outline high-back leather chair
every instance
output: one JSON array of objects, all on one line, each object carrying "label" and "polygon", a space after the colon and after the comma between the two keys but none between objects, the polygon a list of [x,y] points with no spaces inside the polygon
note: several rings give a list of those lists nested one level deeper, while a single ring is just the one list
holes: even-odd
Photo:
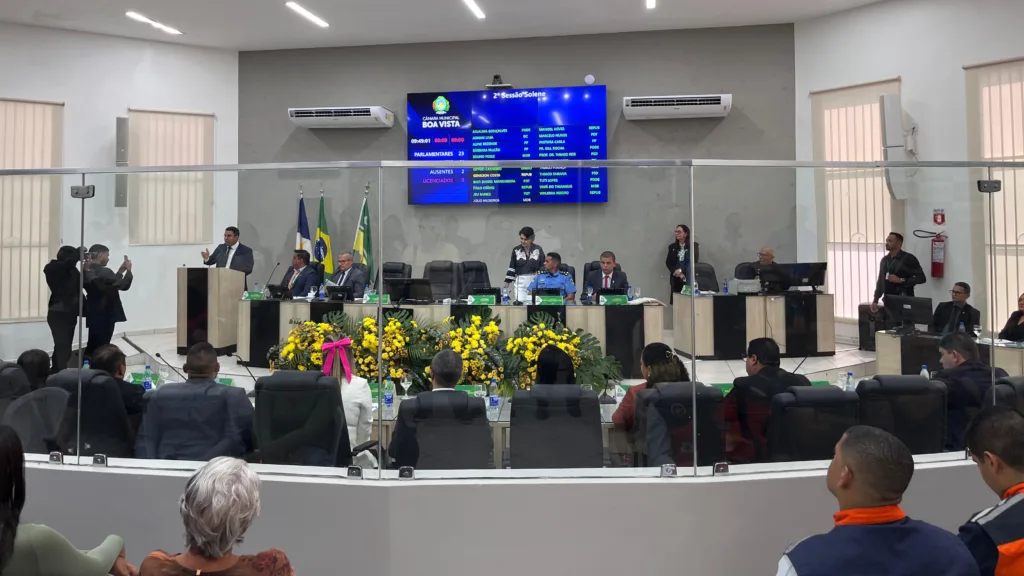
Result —
[{"label": "high-back leather chair", "polygon": [[25,453],[46,454],[60,449],[57,443],[57,436],[67,407],[69,394],[66,390],[55,387],[44,387],[19,397],[10,404],[4,415],[4,423],[14,429],[21,440]]},{"label": "high-back leather chair", "polygon": [[[600,260],[585,263],[583,273],[583,277],[585,283],[589,276],[591,272],[600,270]],[[614,268],[615,271],[622,271],[621,266],[617,261]]]},{"label": "high-back leather chair", "polygon": [[459,295],[464,296],[470,294],[473,288],[490,288],[491,284],[489,278],[488,269],[486,263],[479,261],[464,261],[457,264],[458,275]]},{"label": "high-back leather chair", "polygon": [[442,299],[455,297],[459,291],[458,279],[454,262],[447,260],[429,261],[424,268],[424,277],[430,281],[433,300],[437,301]]},{"label": "high-back leather chair", "polygon": [[64,454],[87,456],[103,454],[109,457],[132,457],[135,438],[120,389],[114,379],[104,371],[83,368],[81,378],[81,410],[79,414],[79,370],[69,368],[51,376],[47,381],[47,387],[55,387],[68,391],[68,400],[57,442]]},{"label": "high-back leather chair", "polygon": [[1024,376],[1002,378],[997,381],[995,386],[991,387],[985,393],[982,404],[984,406],[996,405],[1007,406],[1015,409],[1024,413]]},{"label": "high-back leather chair", "polygon": [[3,417],[8,407],[17,399],[27,394],[31,391],[31,384],[26,373],[16,362],[0,362],[0,424],[4,423]]},{"label": "high-back leather chair", "polygon": [[536,386],[532,389],[516,391],[511,400],[510,435],[510,462],[512,468],[599,468],[603,466],[603,448],[600,404],[595,391],[584,391],[576,384]]},{"label": "high-back leather chair", "polygon": [[410,460],[396,459],[396,466],[410,465],[417,469],[432,470],[483,469],[493,468],[493,442],[484,399],[473,397],[462,391],[421,392],[416,397],[404,400],[399,407],[398,419],[402,421],[405,427],[415,431],[415,449]]},{"label": "high-back leather chair", "polygon": [[827,460],[833,458],[835,446],[847,429],[859,423],[859,400],[856,392],[848,392],[833,386],[811,387],[794,387],[773,397],[768,427],[769,459],[773,461]]},{"label": "high-back leather chair", "polygon": [[271,375],[258,378],[255,384],[256,402],[254,418],[254,430],[262,462],[278,464],[313,464],[329,466],[347,466],[352,462],[350,444],[342,402],[339,383],[336,378],[318,372],[296,371],[278,371]]},{"label": "high-back leather chair", "polygon": [[316,272],[318,280],[317,289],[319,291],[319,286],[324,284],[325,280],[325,268],[322,262],[316,262],[311,260],[309,266]]},{"label": "high-back leather chair", "polygon": [[574,267],[567,264],[563,262],[559,266],[559,270],[563,272],[568,272],[572,280],[574,285],[576,284],[576,271]]},{"label": "high-back leather chair", "polygon": [[751,280],[755,278],[756,274],[756,270],[754,267],[754,263],[738,263],[734,270],[734,278],[738,279]]},{"label": "high-back leather chair", "polygon": [[[722,410],[723,396],[721,389],[688,382],[659,383],[653,388],[644,390],[637,393],[634,417],[634,425],[631,434],[634,450],[633,465],[641,467],[674,464],[681,466],[693,466],[694,443],[697,449],[697,466],[706,466],[725,461],[725,429]],[[696,394],[697,413],[693,412],[694,390]],[[696,421],[696,435],[694,431],[694,421]]]},{"label": "high-back leather chair", "polygon": [[384,279],[399,278],[411,278],[412,273],[412,269],[411,265],[401,262],[384,262],[382,268],[382,274]]},{"label": "high-back leather chair", "polygon": [[718,281],[714,267],[710,264],[705,262],[698,262],[693,265],[697,287],[700,291],[711,292],[718,292],[722,289]]},{"label": "high-back leather chair", "polygon": [[859,423],[886,430],[898,438],[915,454],[942,453],[946,442],[947,389],[945,384],[917,375],[879,376],[859,382],[856,392],[859,398]]}]

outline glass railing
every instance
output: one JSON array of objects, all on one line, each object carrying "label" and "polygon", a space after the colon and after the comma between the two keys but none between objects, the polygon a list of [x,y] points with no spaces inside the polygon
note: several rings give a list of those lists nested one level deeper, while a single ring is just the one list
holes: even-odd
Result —
[{"label": "glass railing", "polygon": [[[180,469],[225,453],[298,474],[488,478],[695,475],[822,467],[845,429],[860,422],[897,433],[915,453],[964,458],[962,433],[970,417],[986,403],[1015,402],[1015,383],[998,380],[1024,374],[1024,331],[1015,312],[1020,285],[1015,211],[1014,164],[923,163],[916,165],[641,160],[637,161],[451,163],[380,162],[0,172],[6,213],[25,221],[18,241],[4,244],[2,358],[14,360],[26,350],[41,349],[65,370],[9,392],[4,420],[17,428],[30,451],[85,464],[102,454],[114,465]],[[1000,192],[978,192],[979,180],[1003,182]],[[80,348],[90,365],[79,371]]]}]

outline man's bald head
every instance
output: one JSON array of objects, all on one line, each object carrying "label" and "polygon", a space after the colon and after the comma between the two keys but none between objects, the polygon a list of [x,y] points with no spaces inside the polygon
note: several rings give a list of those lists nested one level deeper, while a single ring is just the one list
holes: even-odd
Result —
[{"label": "man's bald head", "polygon": [[775,260],[775,252],[773,248],[769,247],[765,247],[760,250],[758,255],[759,261],[761,265],[766,265],[773,264]]}]

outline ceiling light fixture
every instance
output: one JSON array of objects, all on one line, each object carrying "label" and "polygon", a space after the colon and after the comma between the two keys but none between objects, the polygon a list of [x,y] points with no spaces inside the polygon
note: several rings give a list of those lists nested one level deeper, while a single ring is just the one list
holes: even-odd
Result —
[{"label": "ceiling light fixture", "polygon": [[654,9],[656,6],[656,0],[646,0],[646,8],[649,9]]},{"label": "ceiling light fixture", "polygon": [[180,35],[183,33],[176,29],[150,19],[136,12],[129,11],[125,13],[126,16],[136,21],[148,24],[166,33],[174,35]]},{"label": "ceiling light fixture", "polygon": [[472,12],[478,19],[484,19],[485,15],[481,8],[476,4],[475,0],[462,0]]},{"label": "ceiling light fixture", "polygon": [[288,1],[285,5],[305,18],[322,28],[328,28],[329,24],[305,8],[292,1]]}]

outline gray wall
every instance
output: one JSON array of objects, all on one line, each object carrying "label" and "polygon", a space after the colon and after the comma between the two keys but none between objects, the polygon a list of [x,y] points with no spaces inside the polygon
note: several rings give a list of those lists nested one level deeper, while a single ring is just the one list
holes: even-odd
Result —
[{"label": "gray wall", "polygon": [[[794,159],[794,50],[792,25],[769,26],[494,41],[241,53],[239,77],[239,162],[261,162],[406,159],[405,98],[408,92],[481,89],[496,72],[517,87],[576,85],[590,72],[608,87],[608,157],[616,159],[671,158]],[[493,282],[500,281],[519,227],[531,224],[538,232],[538,243],[579,268],[605,249],[614,250],[632,282],[659,298],[668,298],[664,253],[676,222],[690,222],[688,169],[610,169],[607,205],[408,207],[405,172],[399,169],[384,171],[384,260],[409,260],[418,276],[425,261],[448,258],[487,261]],[[730,276],[736,262],[753,260],[761,245],[775,245],[783,259],[795,256],[795,182],[791,170],[736,171],[707,168],[695,171],[696,232],[704,260],[713,263],[721,276]],[[365,184],[370,182],[374,221],[377,217],[377,170],[363,169],[339,173],[253,172],[240,175],[239,224],[244,242],[257,250],[256,277],[262,281],[275,261],[287,262],[294,241],[297,182],[304,184],[311,229],[315,227],[320,183],[323,179],[334,249],[351,246]],[[732,92],[735,106],[729,118],[681,121],[627,122],[621,116],[621,97],[630,96]],[[285,111],[290,106],[385,105],[398,114],[392,130],[309,130],[292,126]]]}]

